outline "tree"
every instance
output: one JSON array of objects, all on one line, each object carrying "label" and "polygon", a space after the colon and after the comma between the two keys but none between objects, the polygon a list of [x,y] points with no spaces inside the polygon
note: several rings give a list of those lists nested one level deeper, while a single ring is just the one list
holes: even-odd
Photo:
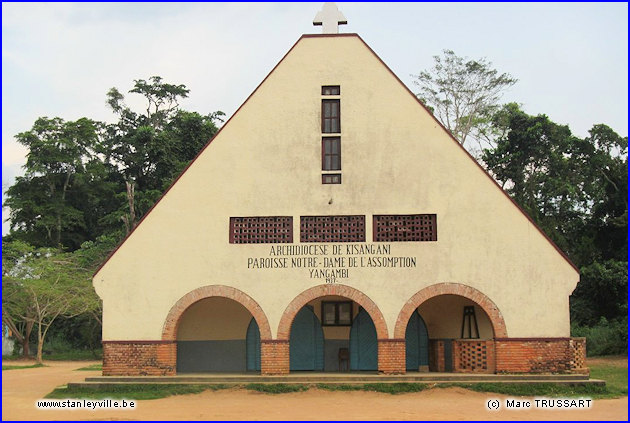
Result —
[{"label": "tree", "polygon": [[33,308],[23,290],[11,290],[10,285],[13,276],[18,274],[18,269],[26,258],[33,253],[34,248],[23,241],[3,242],[2,249],[2,321],[10,330],[13,337],[22,345],[22,355],[27,358],[30,354],[30,346],[29,342],[34,322],[34,315]]},{"label": "tree", "polygon": [[41,364],[43,357],[43,345],[49,329],[56,319],[61,316],[72,317],[87,312],[94,303],[88,299],[95,296],[88,273],[89,269],[81,268],[72,254],[53,249],[40,249],[24,256],[22,261],[3,278],[3,312],[6,307],[17,318],[37,326],[37,362]]},{"label": "tree", "polygon": [[500,124],[508,127],[499,129],[505,133],[505,137],[497,139],[495,148],[485,150],[482,157],[487,167],[495,178],[517,203],[538,223],[560,248],[573,257],[575,245],[572,241],[572,237],[577,227],[572,226],[583,219],[587,210],[587,200],[581,187],[580,175],[576,171],[579,164],[574,153],[575,147],[580,141],[572,135],[569,127],[556,124],[545,115],[531,116],[522,111],[515,103],[504,106],[500,114],[501,121],[495,121],[495,128]]},{"label": "tree", "polygon": [[451,50],[444,50],[442,57],[434,55],[434,67],[427,71],[422,71],[417,75],[412,75],[417,79],[413,82],[419,87],[418,97],[425,105],[429,107],[438,119],[464,147],[470,135],[480,140],[487,129],[488,123],[498,107],[498,103],[504,90],[516,83],[517,79],[506,73],[499,74],[497,70],[492,68],[492,63],[483,58],[476,60],[469,60],[458,56]]},{"label": "tree", "polygon": [[77,248],[86,238],[86,225],[84,213],[91,208],[80,199],[81,195],[77,189],[77,182],[86,171],[86,167],[91,162],[97,160],[96,153],[99,140],[99,124],[87,118],[67,122],[60,118],[48,118],[44,117],[36,120],[31,130],[16,135],[17,141],[28,148],[27,161],[24,166],[25,176],[17,177],[15,183],[6,191],[7,199],[3,205],[10,208],[11,225],[15,236],[38,246]]},{"label": "tree", "polygon": [[134,229],[139,219],[154,203],[168,185],[218,130],[216,122],[221,120],[222,112],[216,112],[205,116],[179,110],[179,101],[187,97],[189,90],[183,85],[164,83],[161,77],[153,76],[149,82],[141,79],[135,80],[134,87],[128,92],[142,95],[146,101],[145,113],[136,113],[124,103],[124,95],[116,88],[111,88],[107,95],[107,103],[119,117],[119,121],[107,128],[108,161],[120,176],[124,185],[124,190],[118,197],[120,208],[112,215],[123,221],[127,233]]},{"label": "tree", "polygon": [[24,354],[28,355],[31,331],[37,330],[39,359],[47,334],[80,334],[86,342],[96,345],[98,336],[92,336],[93,329],[101,324],[102,305],[91,284],[92,273],[120,240],[125,231],[130,232],[142,216],[218,130],[217,126],[224,114],[220,111],[204,115],[179,109],[179,101],[188,95],[188,89],[183,85],[165,83],[160,77],[152,77],[147,81],[137,79],[129,93],[141,95],[146,100],[146,108],[138,114],[125,105],[123,95],[113,87],[109,92],[106,100],[119,119],[115,124],[108,125],[85,118],[74,121],[65,121],[61,118],[38,118],[30,130],[15,136],[29,150],[24,174],[9,188],[4,206],[10,209],[12,230],[3,240],[3,321],[22,345]]},{"label": "tree", "polygon": [[495,178],[547,234],[573,261],[580,268],[581,279],[571,298],[571,312],[574,323],[582,325],[595,325],[603,318],[609,320],[621,319],[627,312],[627,283],[627,137],[621,137],[605,124],[594,125],[585,139],[574,136],[567,126],[555,124],[545,115],[532,116],[525,113],[515,104],[507,104],[492,119],[494,130],[502,136],[497,139],[495,148],[484,150],[483,159],[488,169]]}]

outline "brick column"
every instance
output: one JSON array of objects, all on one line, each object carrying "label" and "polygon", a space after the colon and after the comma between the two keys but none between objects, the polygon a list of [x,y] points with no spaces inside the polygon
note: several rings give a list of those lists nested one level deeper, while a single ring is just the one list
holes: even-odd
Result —
[{"label": "brick column", "polygon": [[290,369],[289,348],[289,340],[261,340],[261,375],[284,375],[289,374]]},{"label": "brick column", "polygon": [[434,339],[429,339],[429,370],[432,372],[445,372],[444,344],[444,340]]},{"label": "brick column", "polygon": [[583,374],[589,375],[591,373],[586,365],[586,338],[571,338],[569,341],[569,352],[571,360],[570,363],[570,369],[572,373]]},{"label": "brick column", "polygon": [[406,354],[405,339],[378,339],[378,369],[379,373],[388,374],[405,374],[406,370]]},{"label": "brick column", "polygon": [[103,376],[170,376],[176,374],[176,355],[177,353],[176,342],[172,341],[103,341]]}]

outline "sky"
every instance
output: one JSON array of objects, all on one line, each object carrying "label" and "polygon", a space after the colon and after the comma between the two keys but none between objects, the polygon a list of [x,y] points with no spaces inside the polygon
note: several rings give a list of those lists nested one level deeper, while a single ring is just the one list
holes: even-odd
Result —
[{"label": "sky", "polygon": [[[22,172],[27,151],[13,139],[16,134],[30,129],[37,118],[44,116],[74,120],[85,117],[108,122],[117,120],[105,103],[107,90],[115,86],[124,94],[132,88],[134,80],[159,75],[166,82],[185,85],[190,91],[189,97],[180,103],[183,109],[207,114],[221,109],[228,117],[238,108],[302,34],[322,32],[311,22],[324,3],[2,3],[2,194]],[[605,123],[622,136],[628,135],[628,3],[396,3],[338,2],[338,6],[349,22],[339,32],[358,33],[408,87],[415,92],[413,75],[433,67],[433,58],[447,48],[468,59],[487,58],[500,73],[506,72],[520,80],[503,95],[502,102],[516,101],[530,114],[546,114],[555,123],[568,124],[574,134],[584,137],[594,124]],[[8,211],[3,209],[2,235],[8,232]],[[133,95],[127,97],[127,103],[133,107]]]}]

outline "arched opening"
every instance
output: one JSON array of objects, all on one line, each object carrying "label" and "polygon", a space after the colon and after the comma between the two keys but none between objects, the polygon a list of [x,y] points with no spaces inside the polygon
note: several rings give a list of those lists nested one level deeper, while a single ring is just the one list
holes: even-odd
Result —
[{"label": "arched opening", "polygon": [[[428,343],[428,366],[430,371],[447,372],[475,372],[494,373],[496,368],[494,338],[507,338],[506,325],[499,309],[486,295],[472,287],[455,283],[441,283],[426,287],[418,292],[407,301],[399,314],[394,331],[394,337],[399,338],[405,337],[407,344],[409,331],[413,332],[414,320],[416,313],[426,325]],[[406,345],[406,354],[421,354],[420,346]],[[423,370],[420,361],[418,370]],[[417,340],[421,339],[420,331]]]},{"label": "arched opening", "polygon": [[334,372],[354,370],[369,371],[376,371],[378,366],[378,347],[376,329],[371,317],[358,303],[344,296],[328,295],[313,299],[304,305],[296,314],[291,324],[289,342],[290,371],[317,371]]},{"label": "arched opening", "polygon": [[[419,316],[426,322],[427,338],[427,359],[428,370],[442,372],[465,371],[463,370],[476,371],[489,370],[487,360],[488,356],[487,343],[494,338],[492,324],[489,317],[481,307],[470,299],[457,295],[447,295],[434,296],[422,303],[414,314]],[[470,311],[474,312],[471,316]]]},{"label": "arched opening", "polygon": [[177,346],[177,373],[223,372],[244,372],[248,370],[260,370],[260,332],[257,325],[252,326],[251,322],[255,320],[249,310],[235,300],[222,297],[212,297],[202,299],[189,306],[182,314],[178,324],[176,336]]},{"label": "arched opening", "polygon": [[[235,288],[223,285],[208,285],[196,289],[187,293],[172,306],[165,320],[162,333],[162,340],[176,344],[171,366],[182,372],[242,371],[247,368],[248,355],[253,355],[253,360],[256,364],[256,353],[260,359],[260,343],[271,339],[271,332],[267,317],[258,303],[245,293]],[[225,351],[232,347],[237,350],[235,357],[224,360]],[[253,336],[253,348],[247,349],[249,336]],[[250,329],[252,318],[256,325]],[[222,330],[221,327],[226,320],[228,322]],[[256,328],[259,335],[256,339]]]}]

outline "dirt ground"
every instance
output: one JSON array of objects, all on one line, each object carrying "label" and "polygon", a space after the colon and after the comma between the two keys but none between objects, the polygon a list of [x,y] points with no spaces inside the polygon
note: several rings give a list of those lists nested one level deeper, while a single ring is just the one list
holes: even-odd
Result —
[{"label": "dirt ground", "polygon": [[[307,392],[273,395],[244,390],[233,389],[152,400],[139,401],[134,410],[41,410],[36,408],[35,403],[56,387],[74,381],[82,381],[85,377],[97,375],[101,372],[73,371],[93,363],[79,362],[47,362],[48,367],[2,371],[2,420],[9,420],[624,420],[628,419],[628,397],[609,400],[595,400],[590,409],[572,410],[547,410],[537,409],[521,410],[505,409],[505,395],[478,393],[459,388],[433,389],[422,392],[396,395],[370,392],[334,392],[312,389]],[[497,411],[489,411],[486,406],[489,399],[500,399],[501,409]]]}]

